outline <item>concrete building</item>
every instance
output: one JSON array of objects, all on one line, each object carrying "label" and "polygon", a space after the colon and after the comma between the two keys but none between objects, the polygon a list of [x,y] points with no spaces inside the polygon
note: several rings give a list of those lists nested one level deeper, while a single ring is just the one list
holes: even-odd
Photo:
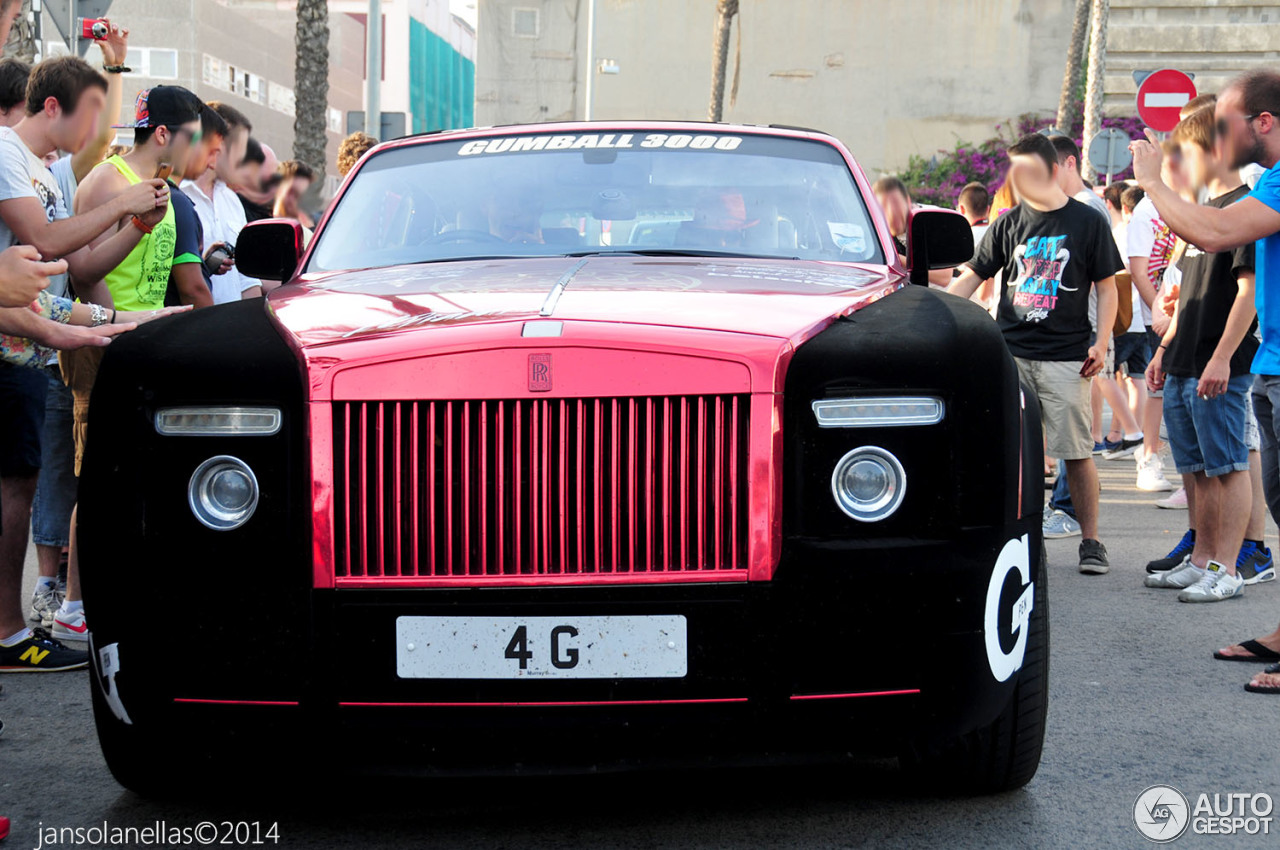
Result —
[{"label": "concrete building", "polygon": [[1105,108],[1108,114],[1127,115],[1135,112],[1136,83],[1132,72],[1174,68],[1194,74],[1198,91],[1217,93],[1233,77],[1244,70],[1280,64],[1280,3],[1250,2],[1246,0],[1111,0],[1105,85]]},{"label": "concrete building", "polygon": [[[254,126],[254,136],[272,147],[282,160],[292,157],[294,113],[295,3],[283,0],[113,0],[107,16],[130,29],[128,65],[134,71],[126,76],[122,122],[131,122],[136,93],[157,84],[184,85],[205,100],[223,100],[245,113]],[[362,108],[365,30],[363,24],[351,16],[331,11],[327,171],[332,178],[338,146],[345,134],[345,112]],[[43,23],[45,55],[56,55],[67,50],[50,20]],[[90,48],[86,58],[95,65],[101,58],[96,46]]]},{"label": "concrete building", "polygon": [[[822,129],[841,137],[871,174],[903,168],[911,154],[930,155],[961,140],[980,142],[1021,113],[1055,114],[1074,14],[1072,0],[743,0],[733,25],[723,118],[726,122],[791,124]],[[709,0],[479,0],[476,122],[483,125],[592,118],[706,119],[710,94],[712,37],[716,2]],[[1133,70],[1176,67],[1195,72],[1202,90],[1215,90],[1237,70],[1280,59],[1280,4],[1241,0],[1111,0],[1106,111],[1118,115],[1135,113]],[[586,104],[588,74],[594,83],[591,108]],[[594,4],[594,34],[587,30],[588,9]]]},{"label": "concrete building", "polygon": [[[451,13],[449,0],[382,0],[383,72],[381,83],[381,111],[406,113],[406,133],[418,133],[471,126],[474,122],[474,99],[476,32],[465,20]],[[330,14],[345,13],[363,26],[367,16],[368,0],[329,0]],[[363,71],[358,80],[363,87]]]},{"label": "concrete building", "polygon": [[[1072,2],[1053,0],[742,0],[730,47],[724,116],[727,122],[792,124],[824,129],[843,139],[870,172],[901,167],[909,155],[953,147],[957,138],[979,141],[1022,112],[1056,109],[1065,53],[1072,23]],[[586,74],[594,73],[593,118],[707,118],[715,3],[680,0],[595,0],[594,69],[586,59],[588,0],[481,0],[478,10],[477,122],[483,124],[584,117]]]}]

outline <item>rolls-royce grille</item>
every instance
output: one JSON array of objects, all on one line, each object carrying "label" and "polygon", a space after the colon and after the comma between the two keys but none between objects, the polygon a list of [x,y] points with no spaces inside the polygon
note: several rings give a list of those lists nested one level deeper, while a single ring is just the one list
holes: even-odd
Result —
[{"label": "rolls-royce grille", "polygon": [[747,491],[748,395],[522,400],[339,402],[334,406],[336,576],[356,578],[401,577],[454,578],[622,574],[691,573],[745,569],[747,561]]}]

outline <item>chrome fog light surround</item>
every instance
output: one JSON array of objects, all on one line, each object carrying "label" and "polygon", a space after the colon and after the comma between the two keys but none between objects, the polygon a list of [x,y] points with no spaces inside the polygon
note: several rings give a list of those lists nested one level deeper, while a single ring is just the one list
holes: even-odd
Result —
[{"label": "chrome fog light surround", "polygon": [[240,459],[227,455],[220,455],[208,459],[199,465],[191,476],[188,487],[188,498],[190,509],[197,520],[210,529],[222,531],[235,529],[245,524],[254,514],[259,498],[259,486],[255,475],[250,467]]},{"label": "chrome fog light surround", "polygon": [[169,436],[270,436],[279,432],[282,421],[281,409],[268,407],[224,406],[186,406],[159,409],[155,415],[155,426],[158,433]]},{"label": "chrome fog light surround", "polygon": [[906,476],[900,461],[887,450],[874,446],[864,446],[852,450],[845,454],[836,465],[832,475],[832,494],[841,511],[854,520],[868,523],[881,521],[892,515],[901,506],[906,490]]},{"label": "chrome fog light surround", "polygon": [[857,397],[814,400],[811,405],[820,428],[833,428],[898,427],[931,425],[940,423],[945,416],[945,405],[942,399],[935,397],[914,396],[910,397]]}]

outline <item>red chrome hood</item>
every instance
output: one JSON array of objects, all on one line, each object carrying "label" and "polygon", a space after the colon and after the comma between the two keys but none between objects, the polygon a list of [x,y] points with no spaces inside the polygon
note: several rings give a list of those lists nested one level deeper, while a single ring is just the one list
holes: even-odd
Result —
[{"label": "red chrome hood", "polygon": [[[271,309],[281,325],[304,348],[382,337],[408,335],[406,349],[420,350],[432,346],[431,330],[548,318],[568,322],[618,323],[737,333],[780,338],[798,343],[840,315],[846,315],[901,287],[905,280],[885,268],[804,261],[686,258],[592,257],[460,261],[306,276],[270,296]],[[552,293],[560,280],[564,287],[557,298]]]}]

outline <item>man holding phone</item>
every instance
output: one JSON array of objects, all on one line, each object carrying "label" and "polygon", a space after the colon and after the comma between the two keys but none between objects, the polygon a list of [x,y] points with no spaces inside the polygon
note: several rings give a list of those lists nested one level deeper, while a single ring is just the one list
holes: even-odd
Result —
[{"label": "man holding phone", "polygon": [[[1092,453],[1090,379],[1103,369],[1117,307],[1115,273],[1125,268],[1105,218],[1084,204],[1067,196],[1056,181],[1058,158],[1053,143],[1041,134],[1030,134],[1009,147],[1009,179],[1021,203],[993,223],[962,275],[953,282],[948,290],[968,299],[980,283],[1003,269],[1006,283],[999,295],[997,319],[1025,386],[1038,395],[1046,434],[1045,452],[1065,461],[1069,485],[1083,537],[1079,550],[1079,570],[1090,575],[1109,572],[1106,549],[1098,538],[1099,481]],[[1095,338],[1089,318],[1089,295],[1097,288],[1097,333]]]}]

